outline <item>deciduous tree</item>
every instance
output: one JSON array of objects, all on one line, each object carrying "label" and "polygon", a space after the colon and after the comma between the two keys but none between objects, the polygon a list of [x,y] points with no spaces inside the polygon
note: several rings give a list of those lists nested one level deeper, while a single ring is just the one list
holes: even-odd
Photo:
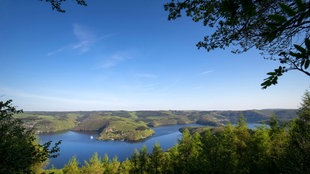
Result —
[{"label": "deciduous tree", "polygon": [[39,144],[37,137],[31,129],[26,129],[23,124],[21,120],[13,117],[16,114],[22,113],[22,110],[17,110],[12,104],[12,99],[7,101],[0,101],[0,173],[30,173],[42,168],[42,164],[47,161],[49,157],[58,157],[59,147],[60,141],[56,143],[54,147],[50,147],[51,141],[44,144],[43,145]]},{"label": "deciduous tree", "polygon": [[[55,10],[62,13],[66,12],[67,11],[62,8],[62,3],[66,1],[67,0],[42,0],[40,1],[45,1],[49,3],[50,3],[50,4],[52,8],[52,10]],[[86,1],[84,0],[76,0],[76,3],[80,5],[87,6]]]},{"label": "deciduous tree", "polygon": [[263,89],[278,83],[278,76],[282,76],[285,72],[292,70],[297,70],[310,77],[309,64],[310,66],[310,42],[309,38],[310,32],[310,2],[301,0],[223,0],[219,1],[211,0],[185,0],[177,1],[173,0],[169,3],[165,4],[165,10],[169,12],[168,19],[173,20],[180,17],[184,14],[189,17],[195,22],[202,22],[204,26],[214,28],[213,33],[204,37],[203,41],[197,43],[197,48],[204,48],[209,51],[219,48],[224,49],[231,46],[234,47],[233,52],[238,53],[245,52],[252,48],[258,49],[265,58],[279,61],[280,66],[272,72],[267,73],[268,76],[261,85]]}]

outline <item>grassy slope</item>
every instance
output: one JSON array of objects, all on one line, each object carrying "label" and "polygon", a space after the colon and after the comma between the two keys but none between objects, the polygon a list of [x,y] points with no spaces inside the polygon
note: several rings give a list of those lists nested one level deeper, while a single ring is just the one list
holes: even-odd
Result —
[{"label": "grassy slope", "polygon": [[109,123],[109,120],[106,118],[102,116],[98,115],[91,115],[80,121],[74,129],[74,130],[81,131],[98,131],[102,129],[104,127]]},{"label": "grassy slope", "polygon": [[102,131],[98,139],[105,140],[119,140],[134,141],[138,141],[146,138],[154,134],[154,131],[147,126],[145,122],[141,121],[137,122],[136,121],[131,119],[118,117],[118,120],[113,121],[108,124]]},{"label": "grassy slope", "polygon": [[258,110],[236,111],[157,111],[114,111],[70,112],[28,112],[16,115],[14,116],[20,118],[24,121],[26,127],[33,128],[39,133],[42,132],[55,132],[67,130],[86,131],[98,131],[100,135],[99,139],[105,139],[124,140],[137,141],[145,138],[155,133],[148,127],[155,127],[167,125],[197,123],[212,126],[217,126],[225,124],[228,122],[236,123],[241,113],[249,123],[257,123],[268,120],[272,113],[276,114],[280,120],[288,120],[296,116],[296,110],[285,110],[281,109],[273,110],[268,110]]},{"label": "grassy slope", "polygon": [[80,115],[72,113],[68,113],[65,115],[44,115],[33,113],[22,113],[17,115],[14,117],[21,118],[24,122],[27,128],[32,128],[38,133],[56,132],[73,129],[76,125],[77,119]]},{"label": "grassy slope", "polygon": [[126,114],[122,112],[121,116],[116,116],[116,114],[121,112],[110,113],[112,112],[103,113],[94,112],[80,121],[80,123],[73,129],[79,131],[97,131],[101,133],[98,139],[103,140],[119,140],[138,141],[142,139],[146,138],[152,135],[154,131],[148,127],[144,121],[136,121],[137,116],[130,112]]}]

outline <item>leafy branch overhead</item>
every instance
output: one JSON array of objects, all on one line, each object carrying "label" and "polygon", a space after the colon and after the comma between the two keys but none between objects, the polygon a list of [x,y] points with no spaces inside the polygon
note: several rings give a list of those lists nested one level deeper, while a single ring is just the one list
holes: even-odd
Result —
[{"label": "leafy branch overhead", "polygon": [[283,58],[279,58],[281,64],[290,64],[289,68],[285,67],[286,66],[281,66],[277,69],[275,69],[273,73],[272,71],[266,74],[270,76],[268,78],[264,79],[264,81],[261,85],[263,89],[265,89],[269,86],[277,84],[278,77],[284,75],[282,74],[286,72],[289,70],[298,70],[304,73],[309,76],[310,76],[310,72],[306,70],[309,68],[310,62],[310,40],[306,37],[305,42],[306,47],[305,48],[300,45],[293,44],[297,52],[290,51],[289,53],[283,52],[282,52],[278,55],[282,57]]},{"label": "leafy branch overhead", "polygon": [[197,43],[197,48],[204,48],[209,51],[219,48],[224,49],[231,46],[235,49],[232,50],[233,53],[242,53],[247,51],[252,48],[260,50],[264,58],[276,60],[282,65],[279,68],[267,74],[268,76],[261,85],[264,89],[278,83],[278,77],[291,70],[297,70],[310,77],[309,66],[309,59],[307,41],[309,45],[310,25],[310,2],[299,0],[268,0],[264,1],[258,0],[227,0],[223,1],[205,0],[191,0],[177,1],[173,0],[169,3],[165,4],[165,10],[169,12],[168,19],[173,20],[185,15],[192,18],[193,22],[202,22],[204,26],[215,28],[213,33],[204,37],[203,40]]},{"label": "leafy branch overhead", "polygon": [[[52,10],[56,10],[56,11],[64,13],[65,12],[67,11],[65,10],[61,7],[62,3],[66,1],[67,0],[42,0],[40,1],[45,1],[50,3],[52,8]],[[84,1],[86,0],[76,0],[76,3],[80,5],[87,6],[86,2]]]}]

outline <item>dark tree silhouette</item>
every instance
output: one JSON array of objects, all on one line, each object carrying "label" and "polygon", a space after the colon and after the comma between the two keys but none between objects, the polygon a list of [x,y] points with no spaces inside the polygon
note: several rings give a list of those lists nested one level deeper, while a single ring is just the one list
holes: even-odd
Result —
[{"label": "dark tree silhouette", "polygon": [[310,2],[301,0],[229,0],[218,1],[210,0],[189,0],[177,1],[173,0],[169,3],[165,4],[165,10],[169,12],[168,19],[173,20],[179,18],[184,14],[189,17],[195,22],[202,22],[204,26],[215,28],[213,33],[204,37],[203,41],[197,43],[197,48],[204,48],[209,51],[219,48],[223,49],[234,45],[233,53],[240,53],[245,52],[252,48],[257,48],[265,58],[279,61],[280,66],[272,72],[267,73],[268,76],[261,85],[264,89],[278,83],[278,77],[291,70],[297,70],[310,77],[309,64],[310,66],[310,42],[309,38],[310,32]]},{"label": "dark tree silhouette", "polygon": [[[66,1],[67,0],[42,0],[40,1],[45,1],[51,4],[52,9],[58,11],[58,12],[62,12],[63,13],[67,11],[65,10],[61,7],[62,3]],[[84,1],[86,0],[76,0],[77,4],[85,6],[87,6],[86,2]]]}]

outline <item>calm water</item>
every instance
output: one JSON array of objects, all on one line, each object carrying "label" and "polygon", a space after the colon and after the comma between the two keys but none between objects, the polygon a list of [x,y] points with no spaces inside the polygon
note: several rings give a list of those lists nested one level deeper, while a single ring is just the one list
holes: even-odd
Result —
[{"label": "calm water", "polygon": [[[61,168],[73,157],[71,156],[76,156],[80,163],[84,163],[84,160],[88,160],[96,151],[102,158],[106,153],[111,159],[116,155],[121,162],[132,155],[135,149],[141,149],[143,145],[146,145],[150,153],[154,145],[157,141],[160,144],[163,150],[166,150],[176,144],[181,137],[181,133],[177,130],[185,125],[174,125],[172,126],[167,126],[154,128],[155,134],[149,138],[142,142],[132,143],[120,141],[99,141],[95,138],[99,135],[94,132],[83,133],[79,132],[69,131],[60,133],[50,134],[44,134],[39,136],[42,143],[51,140],[56,143],[58,140],[62,140],[60,147],[61,151],[59,156],[55,159],[50,159],[50,164],[46,167],[50,168],[53,164],[57,168]],[[93,135],[93,139],[89,138]],[[197,126],[195,123],[193,126]]]},{"label": "calm water", "polygon": [[[157,141],[160,144],[163,150],[166,150],[176,144],[181,137],[181,133],[178,131],[180,127],[187,126],[200,126],[196,124],[189,125],[176,125],[160,127],[154,128],[155,134],[149,138],[142,142],[131,143],[127,142],[119,141],[99,141],[95,138],[99,135],[95,132],[79,132],[69,131],[60,133],[48,134],[44,134],[39,136],[42,143],[49,141],[58,142],[56,141],[62,140],[60,147],[60,155],[55,159],[50,159],[50,164],[46,167],[49,168],[53,165],[57,168],[62,168],[74,155],[82,165],[86,159],[87,161],[96,151],[102,158],[106,153],[110,159],[116,155],[121,162],[132,155],[135,149],[140,150],[145,144],[150,153],[154,145]],[[253,128],[260,124],[248,124],[249,128]],[[90,139],[92,135],[94,138]]]}]

